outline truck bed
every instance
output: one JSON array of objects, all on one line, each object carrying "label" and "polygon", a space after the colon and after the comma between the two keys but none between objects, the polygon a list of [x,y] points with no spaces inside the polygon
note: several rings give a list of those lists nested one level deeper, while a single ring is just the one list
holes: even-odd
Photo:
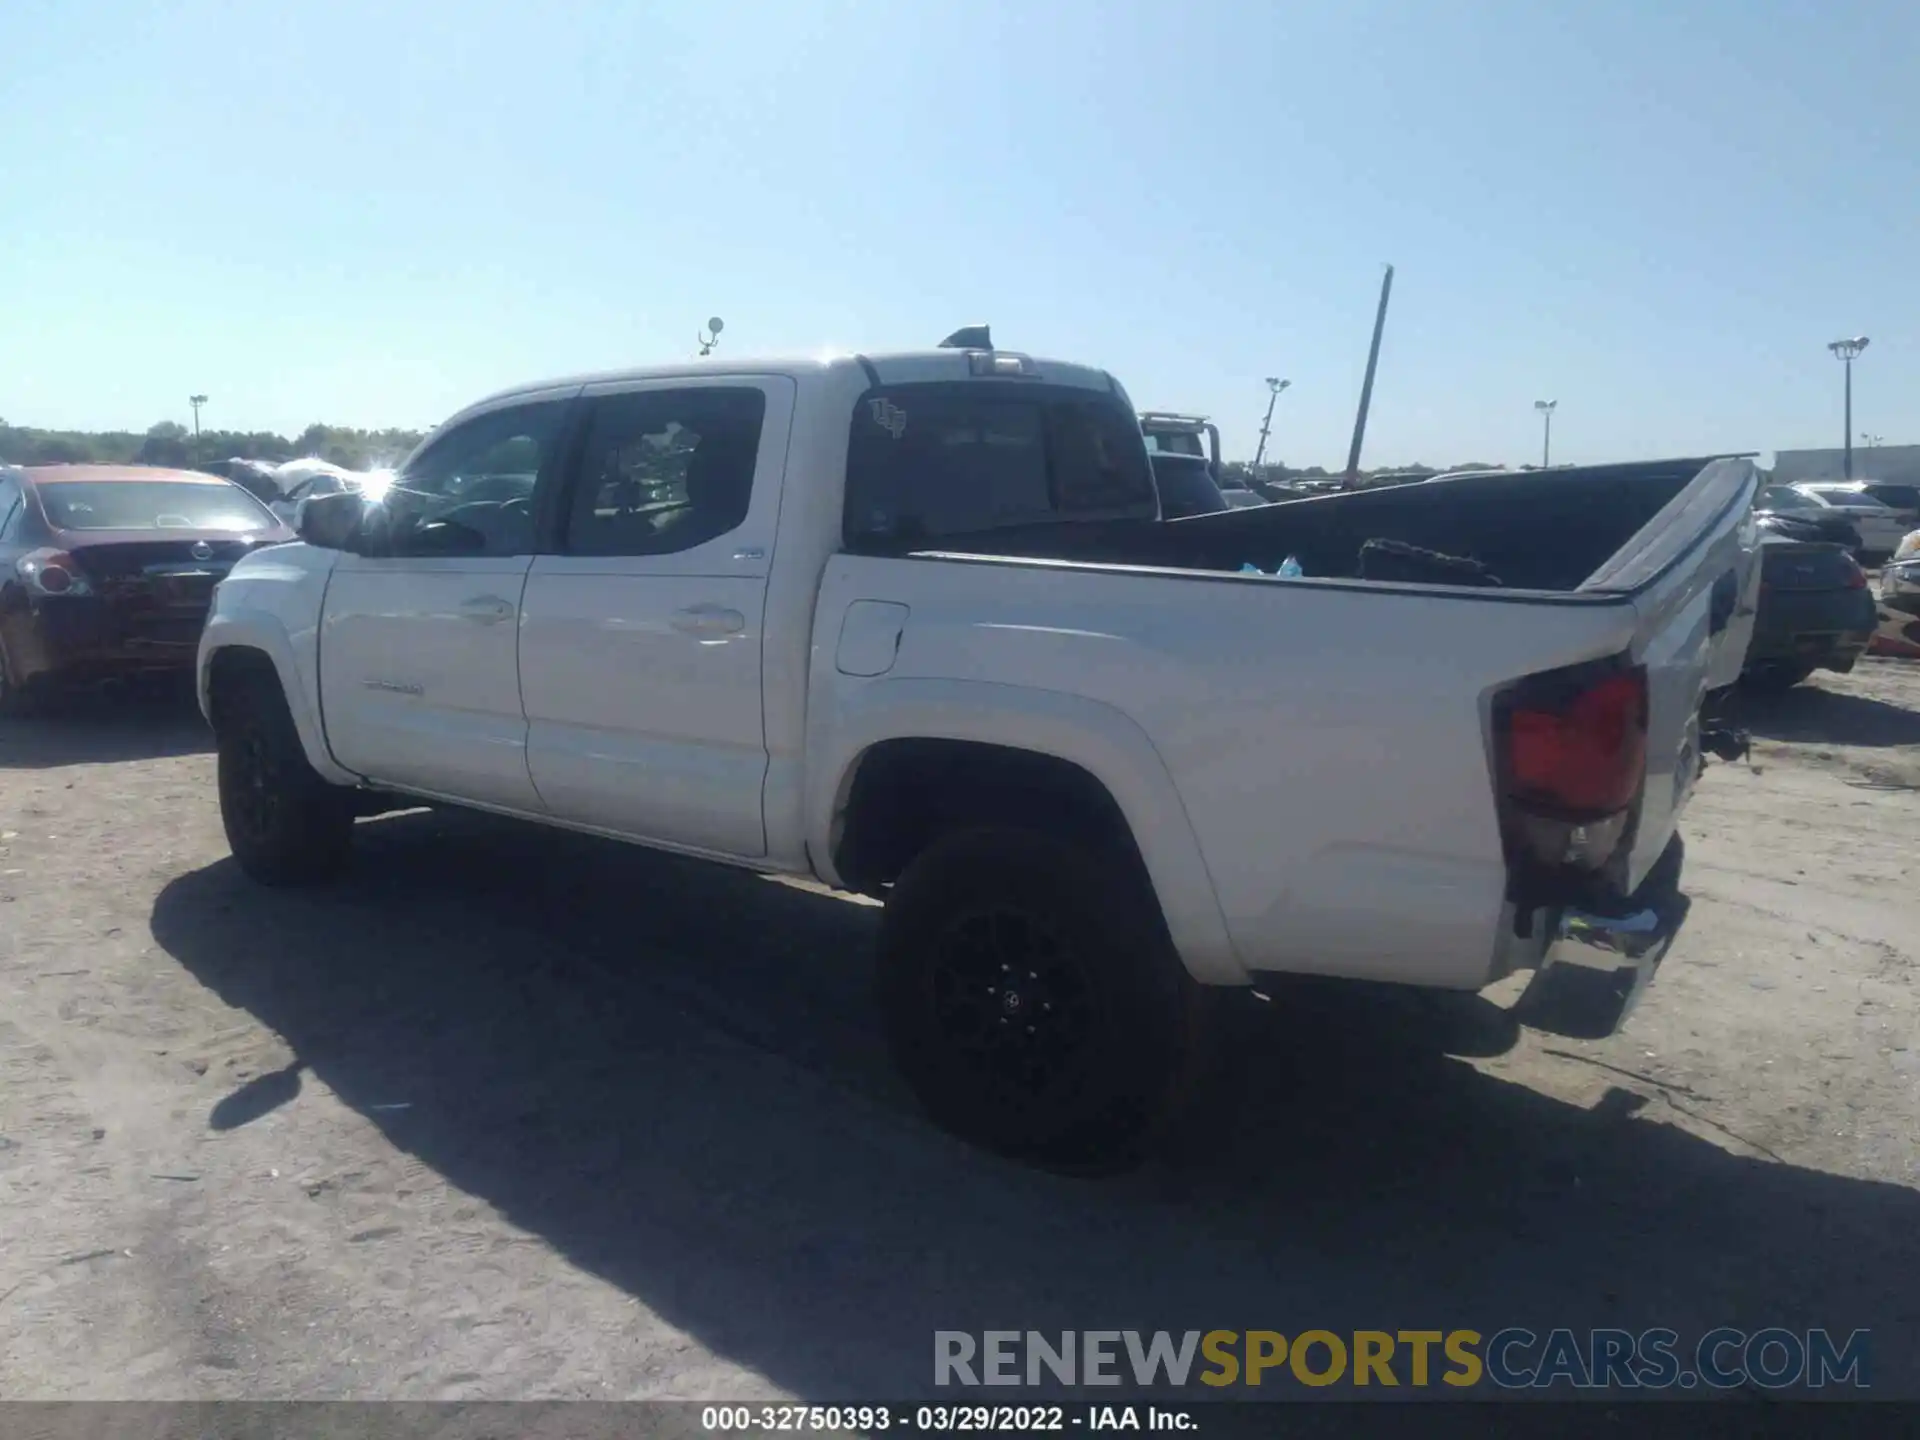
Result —
[{"label": "truck bed", "polygon": [[1478,563],[1499,588],[1552,592],[1577,591],[1720,456],[1539,471],[1468,476],[1374,490],[1360,490],[1165,522],[1123,521],[1102,525],[1047,527],[994,535],[989,548],[996,554],[1234,573],[1251,564],[1271,574],[1291,554],[1310,578],[1364,578],[1361,551],[1371,541],[1387,541]]}]

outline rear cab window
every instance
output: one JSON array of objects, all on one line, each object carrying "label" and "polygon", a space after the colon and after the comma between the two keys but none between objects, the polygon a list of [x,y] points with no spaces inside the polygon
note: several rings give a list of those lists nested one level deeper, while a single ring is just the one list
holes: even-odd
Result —
[{"label": "rear cab window", "polygon": [[859,399],[852,419],[843,523],[845,544],[856,552],[893,553],[912,548],[938,548],[1003,531],[1078,521],[1158,517],[1158,501],[1138,420],[1120,399],[1078,387],[977,379],[878,386]]}]

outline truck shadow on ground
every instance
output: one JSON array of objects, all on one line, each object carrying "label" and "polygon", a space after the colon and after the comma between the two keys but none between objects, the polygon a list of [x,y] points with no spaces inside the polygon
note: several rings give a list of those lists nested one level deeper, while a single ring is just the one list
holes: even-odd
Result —
[{"label": "truck shadow on ground", "polygon": [[[1405,1006],[1289,996],[1239,1012],[1238,1064],[1192,1132],[1182,1160],[1109,1181],[1064,1180],[981,1156],[928,1127],[892,1078],[868,995],[874,908],[730,871],[468,816],[419,813],[363,822],[354,876],[324,892],[269,893],[250,886],[227,861],[181,877],[160,894],[152,919],[155,940],[202,981],[282,1035],[305,1066],[399,1147],[716,1351],[809,1399],[930,1394],[935,1329],[1442,1328],[1669,1326],[1691,1336],[1717,1325],[1875,1327],[1876,1392],[1909,1391],[1920,1308],[1892,1278],[1920,1273],[1920,1195],[1734,1154],[1677,1129],[1603,1068],[1590,1066],[1592,1109],[1562,1103],[1442,1053]],[[231,1130],[299,1092],[292,1069],[222,1099],[208,1125]]]},{"label": "truck shadow on ground", "polygon": [[1737,718],[1757,738],[1783,742],[1823,743],[1859,747],[1891,747],[1920,745],[1920,712],[1871,697],[1822,688],[1816,680],[1779,693],[1741,692],[1737,700]]},{"label": "truck shadow on ground", "polygon": [[214,737],[198,710],[190,686],[80,694],[48,698],[29,716],[0,718],[0,770],[55,768],[72,765],[124,762],[211,752]]}]

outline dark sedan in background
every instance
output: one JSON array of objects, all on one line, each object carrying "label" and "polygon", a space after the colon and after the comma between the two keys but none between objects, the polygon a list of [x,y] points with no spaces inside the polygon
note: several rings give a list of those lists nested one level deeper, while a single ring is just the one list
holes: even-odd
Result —
[{"label": "dark sedan in background", "polygon": [[191,675],[213,588],[241,556],[262,546],[292,541],[295,535],[265,505],[237,485],[206,474],[136,466],[67,465],[35,468],[0,468],[0,709],[19,709],[50,689],[161,674]]},{"label": "dark sedan in background", "polygon": [[1742,679],[1756,689],[1786,689],[1806,679],[1819,669],[1848,673],[1868,647],[1878,624],[1878,611],[1862,566],[1839,544],[1803,541],[1772,530],[1763,532],[1761,584],[1755,626]]}]

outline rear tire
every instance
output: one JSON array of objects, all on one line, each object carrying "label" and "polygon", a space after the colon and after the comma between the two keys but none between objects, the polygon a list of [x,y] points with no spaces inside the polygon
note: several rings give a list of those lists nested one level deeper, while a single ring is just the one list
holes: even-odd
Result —
[{"label": "rear tire", "polygon": [[1811,677],[1817,667],[1788,662],[1763,662],[1744,673],[1741,680],[1749,689],[1764,693],[1779,693],[1795,687]]},{"label": "rear tire", "polygon": [[34,714],[37,708],[38,695],[18,681],[6,649],[4,639],[0,637],[0,717],[22,718]]},{"label": "rear tire", "polygon": [[879,994],[894,1060],[934,1120],[966,1140],[1013,1157],[1080,1172],[1120,1169],[1144,1156],[1192,1096],[1206,1048],[1202,1041],[1215,999],[1184,972],[1132,857],[1109,858],[1044,834],[1009,827],[959,831],[933,843],[909,865],[889,897],[880,935]]},{"label": "rear tire", "polygon": [[219,798],[223,824],[234,859],[251,879],[268,886],[293,886],[323,881],[338,875],[349,861],[354,817],[353,792],[328,784],[309,764],[278,681],[265,675],[249,674],[237,678],[218,695],[215,707]]}]

